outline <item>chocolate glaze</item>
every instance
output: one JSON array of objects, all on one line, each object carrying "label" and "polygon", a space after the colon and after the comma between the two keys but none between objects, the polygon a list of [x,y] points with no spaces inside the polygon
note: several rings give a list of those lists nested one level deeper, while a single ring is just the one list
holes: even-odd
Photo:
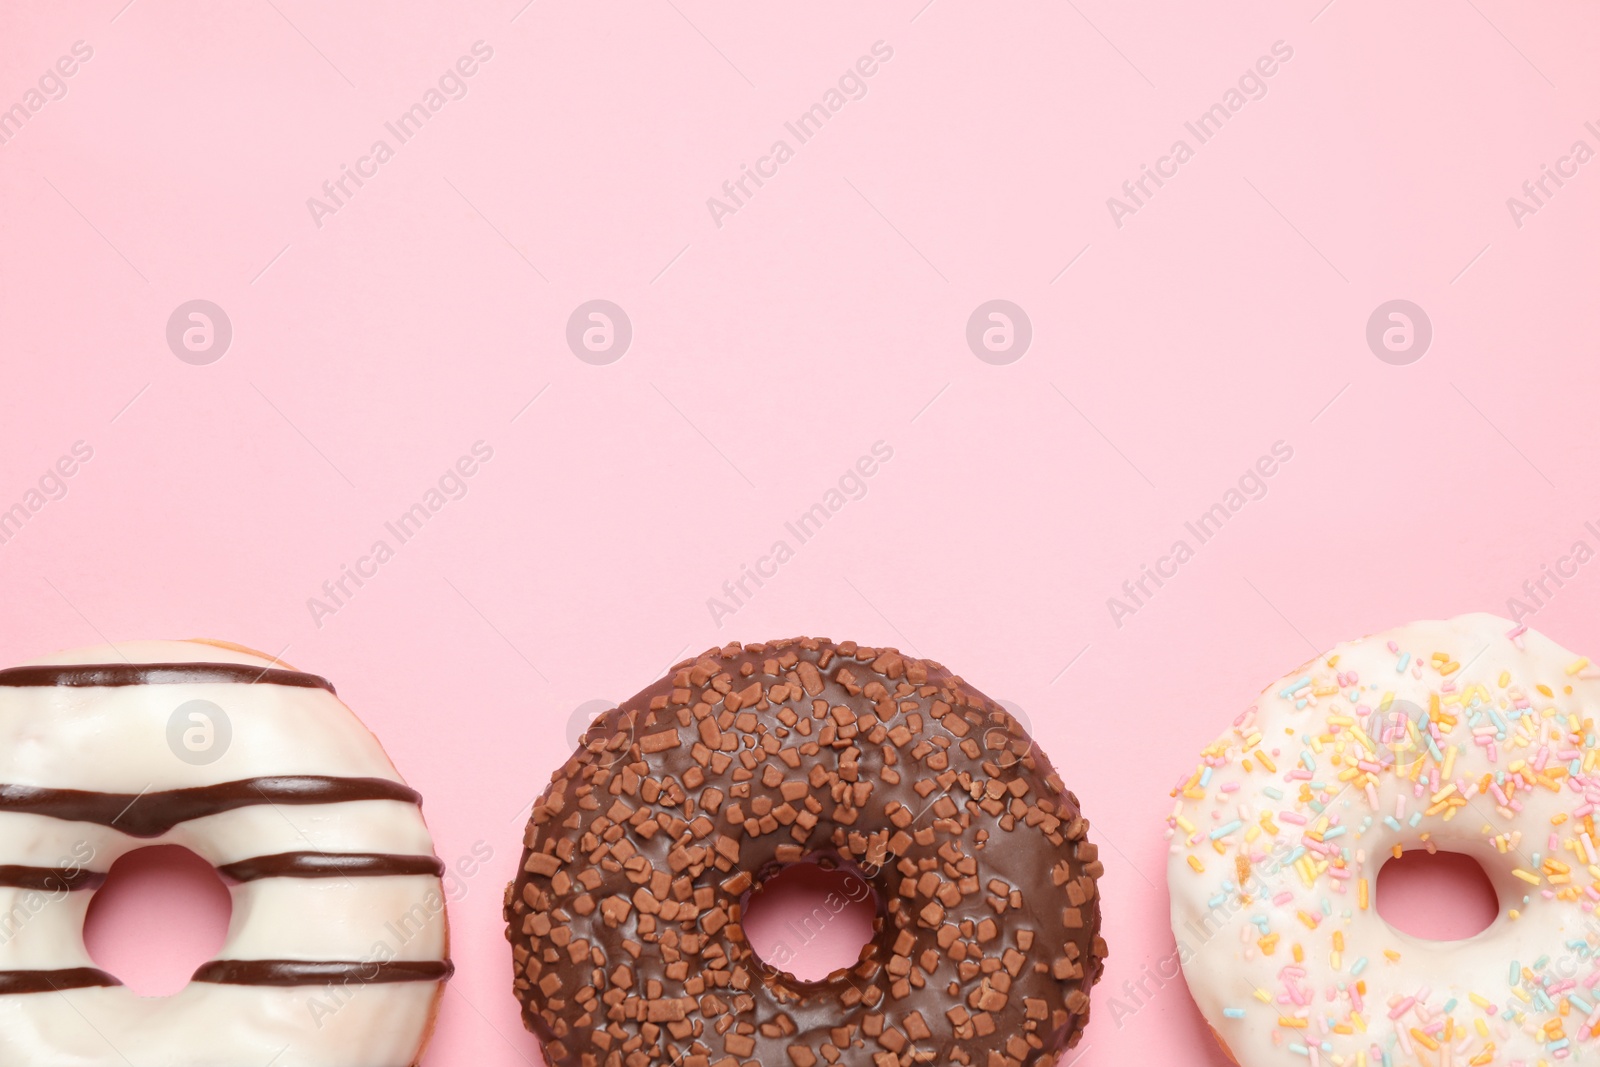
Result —
[{"label": "chocolate glaze", "polygon": [[[1106,952],[1099,930],[1098,878],[1103,870],[1076,802],[1046,758],[1005,710],[939,665],[892,651],[803,639],[709,650],[597,720],[531,812],[520,871],[505,896],[515,993],[551,1067],[691,1064],[826,1067],[830,1064],[967,1064],[984,1067],[1048,1064],[1080,1039]],[[755,956],[741,928],[747,893],[783,867],[801,862],[853,867],[872,889],[879,915],[857,965],[806,983]]]},{"label": "chocolate glaze", "polygon": [[8,784],[0,784],[0,812],[24,812],[70,821],[93,823],[113,828],[132,837],[158,837],[183,822],[256,804],[333,804],[369,800],[394,800],[419,805],[420,795],[405,785],[388,779],[320,776],[270,776],[231,781],[213,785],[140,794],[121,794]]},{"label": "chocolate glaze", "polygon": [[411,855],[368,853],[289,852],[252,858],[221,866],[217,869],[223,876],[238,882],[246,882],[265,878],[288,877],[303,878],[370,877],[398,875],[430,875],[438,878],[444,871],[443,861],[432,855]]},{"label": "chocolate glaze", "polygon": [[[192,981],[213,984],[283,987],[309,985],[323,985],[333,982],[348,984],[376,984],[421,981],[443,981],[454,973],[451,961],[308,961],[286,960],[214,960],[202,965],[192,976]],[[121,986],[121,981],[97,968],[81,967],[52,970],[22,970],[0,971],[0,995],[35,993],[79,988]]]},{"label": "chocolate glaze", "polygon": [[334,694],[334,686],[326,679],[309,673],[244,664],[191,663],[92,664],[51,666],[23,666],[0,670],[0,687],[122,687],[146,685],[208,683],[260,684],[323,689]]},{"label": "chocolate glaze", "polygon": [[107,878],[106,873],[89,871],[81,868],[46,868],[10,865],[0,865],[0,887],[17,888],[50,892],[55,892],[98,888]]},{"label": "chocolate glaze", "polygon": [[0,971],[0,995],[38,993],[81,988],[118,986],[122,984],[113,976],[92,966],[51,970],[14,970]]},{"label": "chocolate glaze", "polygon": [[420,981],[443,981],[455,972],[451,961],[402,961],[213,960],[201,966],[192,977],[192,981],[216,984],[266,986],[324,985],[335,982],[350,984],[373,984]]}]

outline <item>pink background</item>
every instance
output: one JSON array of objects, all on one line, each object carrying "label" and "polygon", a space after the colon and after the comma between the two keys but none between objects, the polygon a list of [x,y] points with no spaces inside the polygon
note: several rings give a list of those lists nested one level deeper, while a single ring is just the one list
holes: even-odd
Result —
[{"label": "pink background", "polygon": [[[11,5],[0,16],[0,108],[18,102],[81,39],[94,54],[0,149],[0,326],[4,356],[0,510],[17,502],[81,439],[94,455],[0,550],[0,661],[110,640],[210,635],[251,645],[332,678],[418,788],[445,861],[494,850],[451,911],[457,966],[427,1063],[537,1064],[513,1001],[499,909],[528,806],[569,750],[575,708],[636,692],[676,658],[715,644],[805,632],[899,647],[938,659],[1022,711],[1083,802],[1105,856],[1109,962],[1081,1063],[1219,1062],[1180,981],[1133,1000],[1123,987],[1169,955],[1162,828],[1171,782],[1262,686],[1334,641],[1417,618],[1497,610],[1600,522],[1595,494],[1600,161],[1589,162],[1519,228],[1506,202],[1600,123],[1600,20],[1586,3],[1304,1],[1193,5],[903,3],[739,6],[680,0],[628,4],[348,5],[110,1]],[[336,613],[315,621],[306,604],[480,440],[494,457]],[[1294,56],[1119,229],[1106,204],[1280,40]],[[894,51],[853,99],[719,227],[706,205],[879,40]],[[480,39],[493,57],[320,228],[306,205]],[[1106,604],[1280,440],[1294,455],[1140,610],[1115,622]],[[1599,577],[1582,568],[1529,621],[1572,648],[1600,650]],[[1002,367],[977,359],[964,336],[972,309],[996,297],[1023,307],[1034,335],[1023,358]],[[567,349],[567,317],[596,297],[625,308],[634,338],[620,361],[590,366]],[[1435,336],[1420,361],[1390,366],[1366,345],[1368,315],[1397,297],[1422,306]],[[199,297],[225,309],[234,339],[209,366],[176,359],[164,332],[174,308]],[[104,952],[167,954],[221,927],[214,900],[201,892],[167,927],[106,933]],[[894,456],[803,546],[784,530],[880,440]],[[782,537],[794,555],[719,627],[706,603]]]}]

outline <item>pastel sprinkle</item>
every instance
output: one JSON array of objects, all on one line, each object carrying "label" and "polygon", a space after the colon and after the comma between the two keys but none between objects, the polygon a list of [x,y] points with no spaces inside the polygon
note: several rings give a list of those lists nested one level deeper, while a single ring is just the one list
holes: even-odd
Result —
[{"label": "pastel sprinkle", "polygon": [[[1556,1067],[1600,1054],[1600,778],[1600,671],[1587,658],[1564,655],[1551,662],[1548,641],[1522,641],[1525,625],[1504,635],[1471,617],[1445,627],[1430,623],[1340,647],[1267,690],[1176,786],[1167,820],[1171,850],[1190,870],[1174,864],[1173,886],[1194,877],[1191,906],[1209,909],[1190,924],[1198,953],[1228,952],[1261,1008],[1253,1021],[1281,1057],[1293,1053],[1316,1067]],[[1502,992],[1470,960],[1430,974],[1436,957],[1405,951],[1372,917],[1375,874],[1387,859],[1413,849],[1448,850],[1472,839],[1492,879],[1517,878],[1527,891],[1504,900],[1502,921],[1527,932],[1478,943],[1528,946],[1529,965],[1499,957],[1508,983]],[[1209,1009],[1232,1021],[1248,1018],[1236,1003]],[[1217,937],[1225,929],[1238,934],[1243,944],[1231,950]],[[1548,909],[1573,908],[1566,920]]]}]

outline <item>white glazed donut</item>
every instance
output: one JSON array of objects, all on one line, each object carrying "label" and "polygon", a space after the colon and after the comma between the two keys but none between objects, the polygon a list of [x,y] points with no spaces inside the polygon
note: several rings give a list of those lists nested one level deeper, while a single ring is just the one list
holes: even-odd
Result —
[{"label": "white glazed donut", "polygon": [[[1600,856],[1593,820],[1600,784],[1595,716],[1600,704],[1600,673],[1542,635],[1486,614],[1403,627],[1339,646],[1267,688],[1179,785],[1169,825],[1171,917],[1184,975],[1195,1000],[1224,1047],[1242,1067],[1277,1065],[1539,1065],[1600,1060],[1600,917]],[[1379,917],[1372,898],[1379,869],[1397,850],[1420,848],[1463,853],[1479,861],[1499,896],[1499,915],[1487,929],[1462,941],[1430,941],[1403,934]]]},{"label": "white glazed donut", "polygon": [[[321,678],[292,671],[255,652],[208,642],[142,642],[70,652],[0,672],[0,1063],[117,1067],[384,1067],[414,1064],[426,1041],[450,965],[440,866],[418,805],[378,743]],[[233,916],[223,949],[178,994],[142,999],[92,964],[84,945],[83,924],[90,897],[118,856],[155,843],[182,845],[214,865],[230,883]]]}]

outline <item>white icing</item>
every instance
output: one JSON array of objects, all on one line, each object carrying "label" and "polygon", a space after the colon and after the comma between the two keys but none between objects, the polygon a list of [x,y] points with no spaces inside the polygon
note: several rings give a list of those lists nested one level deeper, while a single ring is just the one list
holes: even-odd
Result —
[{"label": "white icing", "polygon": [[321,987],[256,988],[195,983],[168,998],[139,998],[125,987],[77,989],[59,993],[0,996],[0,1063],[81,1067],[189,1067],[266,1067],[398,1067],[412,1063],[439,989],[431,982],[328,989]]},{"label": "white icing", "polygon": [[233,890],[233,909],[227,941],[219,956],[230,959],[364,959],[439,960],[446,954],[445,905],[438,879],[430,875],[353,878],[271,878],[243,884]]},{"label": "white icing", "polygon": [[[1208,752],[1209,780],[1186,779],[1173,811],[1169,871],[1173,929],[1188,986],[1203,1014],[1243,1067],[1289,1064],[1390,1064],[1595,1062],[1600,1050],[1589,1029],[1600,1020],[1600,919],[1597,912],[1600,853],[1584,856],[1579,819],[1600,796],[1592,719],[1600,708],[1600,680],[1573,654],[1531,630],[1513,642],[1507,620],[1476,615],[1408,626],[1342,645],[1269,686],[1250,710]],[[1469,854],[1481,863],[1500,897],[1500,914],[1489,928],[1466,940],[1433,942],[1390,928],[1374,907],[1377,873],[1397,843],[1409,851],[1430,842],[1440,850]],[[1438,699],[1429,721],[1457,720],[1434,738],[1440,758],[1457,749],[1447,777],[1432,752],[1384,742],[1378,725],[1400,723],[1408,702],[1425,712]],[[1567,768],[1575,756],[1582,773],[1514,792],[1515,812],[1480,787],[1487,774],[1499,786],[1518,767]],[[1380,766],[1418,767],[1418,784],[1385,768],[1369,780],[1355,758]],[[1241,901],[1237,859],[1249,858],[1248,902]],[[1366,985],[1357,1023],[1351,1015],[1357,981]],[[1313,864],[1284,863],[1303,844]],[[1262,946],[1263,927],[1279,937],[1271,955]],[[1513,962],[1537,976],[1511,983]],[[1516,868],[1538,876],[1537,888],[1512,873]],[[1586,740],[1573,744],[1566,732],[1575,723]],[[1369,905],[1358,905],[1362,879],[1368,884]],[[1567,1043],[1541,1028],[1555,1021]],[[1277,768],[1269,773],[1259,758],[1264,749]],[[1564,883],[1551,860],[1571,868]],[[1282,832],[1260,830],[1264,817]]]},{"label": "white icing", "polygon": [[348,852],[378,852],[427,855],[433,852],[432,840],[417,806],[403,802],[378,800],[324,805],[257,805],[186,822],[154,841],[185,846],[217,866],[255,856],[299,851]]},{"label": "white icing", "polygon": [[55,868],[89,855],[95,859],[83,868],[103,871],[122,854],[151,845],[176,845],[187,848],[217,867],[252,857],[290,852],[375,852],[423,856],[433,851],[432,839],[416,806],[402,801],[379,800],[317,805],[255,805],[182,823],[157,838],[134,838],[117,835],[107,841],[89,833],[85,824],[18,812],[0,812],[0,838],[9,864]]},{"label": "white icing", "polygon": [[[370,959],[438,960],[446,954],[444,899],[437,891],[438,880],[429,875],[337,879],[272,878],[241,884],[232,889],[232,912],[227,935],[217,959],[365,960]],[[93,967],[80,933],[91,893],[0,888],[0,970]]]},{"label": "white icing", "polygon": [[[0,970],[52,969],[95,965],[89,959],[82,935],[85,914],[92,894],[86,891],[62,892],[0,887]],[[0,1004],[13,998],[0,996]]]},{"label": "white icing", "polygon": [[[0,696],[0,735],[10,742],[5,764],[10,784],[57,786],[81,779],[84,766],[95,766],[96,789],[131,794],[209,784],[267,775],[334,775],[393,778],[396,772],[375,738],[333,694],[321,689],[261,684],[187,683],[111,688],[38,687],[9,689]],[[225,712],[231,729],[231,741],[216,761],[198,767],[175,758],[168,744],[168,721],[180,706],[194,700],[210,701]]]},{"label": "white icing", "polygon": [[[373,736],[335,696],[321,689],[260,684],[184,683],[125,687],[0,687],[0,783],[135,794],[275,775],[321,775],[402,780]],[[262,1067],[372,1067],[413,1063],[426,1037],[441,988],[437,981],[344,986],[258,987],[192,983],[170,998],[140,998],[124,987],[0,995],[0,1063],[71,1064],[75,1067]],[[111,828],[15,812],[0,812],[0,864],[105,871],[126,852],[158,843],[182,845],[216,866],[282,852],[434,854],[432,841],[416,805],[385,800],[313,805],[261,804],[181,823],[158,838],[131,838]],[[412,875],[339,878],[265,878],[233,886],[231,926],[217,959],[441,960],[448,949],[443,889],[437,876]],[[0,971],[94,966],[82,941],[83,918],[93,893],[0,888]],[[201,662],[285,666],[248,653],[191,642],[144,642],[56,654],[37,664]],[[198,766],[178,758],[168,746],[168,722],[175,708],[197,698],[220,705],[230,720],[232,739],[220,759]]]}]

